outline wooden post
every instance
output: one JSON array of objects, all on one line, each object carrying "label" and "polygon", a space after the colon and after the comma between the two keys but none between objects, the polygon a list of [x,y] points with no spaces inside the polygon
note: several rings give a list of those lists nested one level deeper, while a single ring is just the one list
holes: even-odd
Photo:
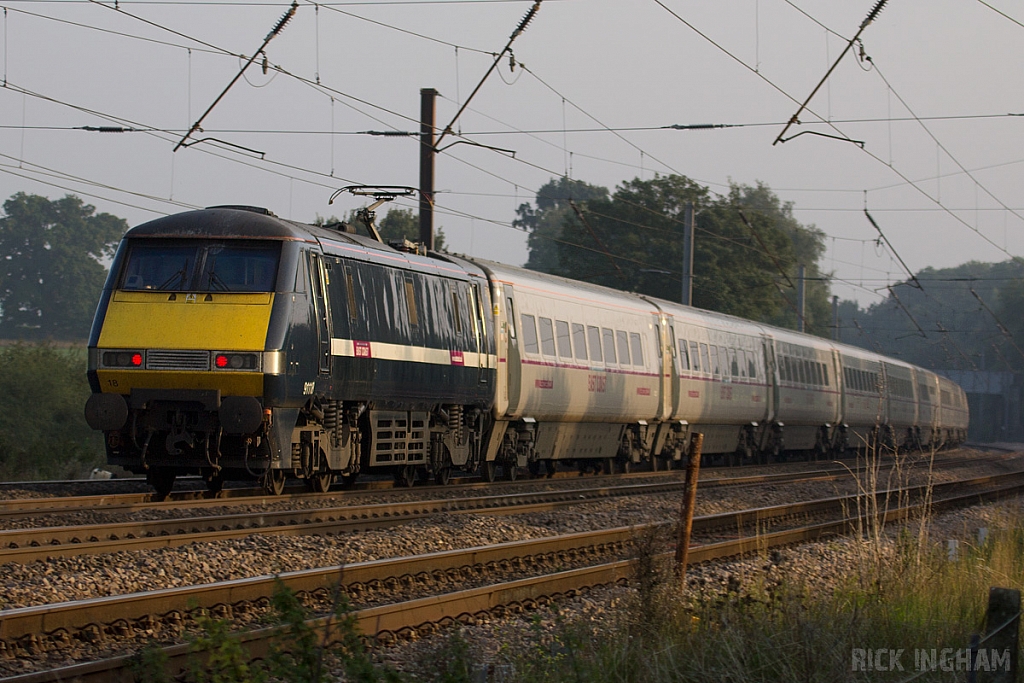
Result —
[{"label": "wooden post", "polygon": [[695,506],[699,471],[702,449],[703,433],[694,433],[691,438],[689,458],[686,472],[684,496],[681,507],[675,558],[677,575],[681,588],[685,588],[685,572],[691,535],[692,522]]},{"label": "wooden post", "polygon": [[[998,658],[1002,658],[1006,652],[1010,653],[1008,669],[999,659],[999,666],[992,666],[990,671],[980,670],[979,681],[983,683],[1016,683],[1018,667],[1018,644],[1021,604],[1021,594],[1019,590],[991,587],[989,595],[989,602],[986,616],[985,637],[981,645],[990,655],[994,653]],[[989,656],[989,662],[993,661],[993,657]]]}]

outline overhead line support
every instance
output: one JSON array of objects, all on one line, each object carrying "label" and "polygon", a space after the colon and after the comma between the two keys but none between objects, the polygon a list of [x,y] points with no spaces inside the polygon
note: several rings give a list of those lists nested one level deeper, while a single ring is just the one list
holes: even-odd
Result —
[{"label": "overhead line support", "polygon": [[202,122],[240,78],[248,68],[264,50],[271,40],[281,32],[297,11],[298,5],[297,0],[293,0],[289,9],[281,18],[274,27],[267,35],[261,45],[246,62],[235,76],[177,144],[171,152],[175,152],[183,146],[189,146],[185,143],[191,135],[199,130]]},{"label": "overhead line support", "polygon": [[830,67],[825,75],[819,82],[789,121],[773,143],[773,147],[781,141],[784,142],[783,138],[791,126],[799,122],[799,116],[816,94],[845,56],[851,49],[862,33],[867,26],[872,23],[883,8],[888,0],[879,0],[860,26],[857,32],[847,45],[839,56]]}]

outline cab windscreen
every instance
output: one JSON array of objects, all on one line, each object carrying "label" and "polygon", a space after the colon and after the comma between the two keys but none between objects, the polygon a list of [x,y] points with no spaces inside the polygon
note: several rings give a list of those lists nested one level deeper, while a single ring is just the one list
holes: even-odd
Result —
[{"label": "cab windscreen", "polygon": [[213,241],[170,240],[152,241],[136,241],[130,247],[119,285],[121,290],[138,291],[245,292],[269,292],[274,290],[280,254],[280,243],[237,240]]}]

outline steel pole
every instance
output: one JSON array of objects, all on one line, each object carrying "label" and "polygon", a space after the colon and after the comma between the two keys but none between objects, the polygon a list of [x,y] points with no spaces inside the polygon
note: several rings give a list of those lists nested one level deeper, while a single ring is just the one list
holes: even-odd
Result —
[{"label": "steel pole", "polygon": [[420,167],[419,184],[420,195],[419,206],[419,241],[429,250],[434,250],[433,210],[434,204],[434,177],[436,149],[435,144],[435,116],[437,91],[432,88],[422,88],[421,93]]}]

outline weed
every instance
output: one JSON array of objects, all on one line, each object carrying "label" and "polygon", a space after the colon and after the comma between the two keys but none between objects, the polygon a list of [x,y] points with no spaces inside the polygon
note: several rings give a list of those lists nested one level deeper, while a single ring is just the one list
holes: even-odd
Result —
[{"label": "weed", "polygon": [[198,683],[261,683],[266,680],[266,673],[258,667],[250,666],[248,656],[236,637],[232,637],[229,620],[213,618],[206,614],[199,614],[196,619],[199,632],[190,637],[190,651],[189,680]]},{"label": "weed", "polygon": [[171,683],[171,678],[167,672],[167,666],[168,658],[164,650],[154,642],[150,642],[130,659],[129,666],[133,681],[137,683]]}]

